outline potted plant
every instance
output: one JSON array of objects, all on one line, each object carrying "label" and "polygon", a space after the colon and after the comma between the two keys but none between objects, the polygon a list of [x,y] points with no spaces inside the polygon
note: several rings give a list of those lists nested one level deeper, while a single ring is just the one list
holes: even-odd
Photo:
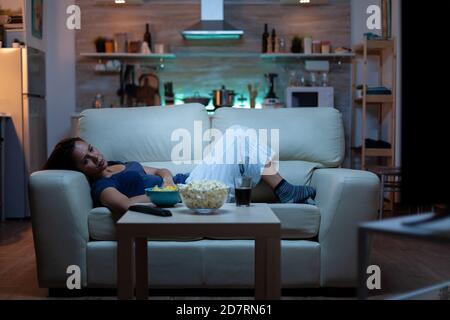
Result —
[{"label": "potted plant", "polygon": [[96,47],[96,51],[99,53],[102,53],[106,52],[106,43],[107,39],[104,37],[100,36],[96,38],[94,42]]},{"label": "potted plant", "polygon": [[298,36],[294,36],[294,38],[292,40],[291,52],[294,53],[302,53],[302,39]]}]

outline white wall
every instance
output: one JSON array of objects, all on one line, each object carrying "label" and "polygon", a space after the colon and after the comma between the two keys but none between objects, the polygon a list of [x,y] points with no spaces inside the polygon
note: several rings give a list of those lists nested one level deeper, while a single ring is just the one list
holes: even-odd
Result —
[{"label": "white wall", "polygon": [[72,0],[45,0],[46,6],[44,22],[44,31],[46,38],[47,89],[47,147],[49,154],[56,143],[61,139],[70,135],[71,125],[71,116],[75,111],[75,91],[76,87],[75,66],[75,31],[68,30],[66,26],[66,20],[68,16],[66,12],[67,7],[75,2]]},{"label": "white wall", "polygon": [[[397,112],[396,139],[397,143],[396,148],[396,158],[397,166],[400,162],[400,156],[401,144],[400,146],[401,118],[400,110],[401,102],[401,59],[401,55],[400,12],[400,4],[401,0],[392,0],[392,36],[397,39],[397,103],[396,108]],[[368,6],[375,4],[380,6],[381,0],[351,0],[352,14],[351,20],[352,46],[362,42],[364,38],[364,33],[371,32],[380,35],[381,31],[368,30],[366,23],[368,16],[366,12]],[[367,137],[376,139],[378,135],[378,116],[377,107],[369,108],[367,123]],[[369,60],[368,71],[368,85],[373,86],[378,85],[379,74],[377,66],[378,62],[377,58],[373,58]],[[361,132],[361,111],[357,108],[355,129],[356,135],[353,145],[360,146],[362,143],[359,133]],[[389,139],[387,135],[389,123],[386,120],[383,124],[383,130],[382,139],[386,141]],[[385,62],[386,69],[384,71],[385,74],[390,74],[390,68],[391,62],[389,62],[390,57]],[[359,84],[361,80],[361,66],[358,66],[357,81]],[[387,85],[389,79],[387,78]],[[387,115],[385,118],[388,119]]]}]

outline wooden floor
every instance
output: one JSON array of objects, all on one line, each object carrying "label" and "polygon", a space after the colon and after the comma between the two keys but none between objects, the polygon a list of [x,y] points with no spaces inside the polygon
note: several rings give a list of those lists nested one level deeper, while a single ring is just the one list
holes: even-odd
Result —
[{"label": "wooden floor", "polygon": [[[371,263],[380,266],[382,274],[382,290],[375,292],[373,299],[382,299],[391,295],[433,285],[441,282],[450,280],[450,249],[448,245],[433,244],[416,241],[407,241],[382,237],[375,237],[373,245],[373,250],[371,256]],[[48,299],[48,290],[38,288],[35,255],[30,221],[9,221],[0,225],[0,299]],[[328,291],[300,290],[283,292],[283,299],[289,300],[330,299],[354,299],[354,297],[339,292],[335,293]],[[214,297],[210,295],[195,296],[190,293],[184,294],[168,291],[163,295],[153,295],[150,299],[253,299],[248,291],[232,296]],[[113,295],[83,297],[77,299],[116,299]]]}]

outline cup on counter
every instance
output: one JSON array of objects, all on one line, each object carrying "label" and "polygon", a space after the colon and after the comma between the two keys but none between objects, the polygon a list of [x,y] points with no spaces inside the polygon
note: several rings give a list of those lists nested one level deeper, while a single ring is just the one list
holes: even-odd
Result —
[{"label": "cup on counter", "polygon": [[312,53],[321,53],[321,41],[319,40],[314,40],[312,43]]},{"label": "cup on counter", "polygon": [[235,177],[235,194],[236,206],[239,207],[249,207],[251,204],[252,182],[252,178],[250,177],[245,176]]},{"label": "cup on counter", "polygon": [[312,37],[306,36],[308,37],[305,37],[303,41],[304,41],[304,53],[307,54],[311,54],[312,52],[312,41],[313,43]]},{"label": "cup on counter", "polygon": [[118,33],[114,35],[115,51],[120,53],[120,52],[124,53],[128,51],[128,37],[127,33]]},{"label": "cup on counter", "polygon": [[141,53],[142,41],[130,41],[128,45],[128,52],[131,53]]},{"label": "cup on counter", "polygon": [[155,53],[158,54],[163,54],[167,52],[165,44],[160,43],[156,43],[154,46]]},{"label": "cup on counter", "polygon": [[111,39],[107,39],[105,43],[105,52],[108,53],[114,53],[114,41]]},{"label": "cup on counter", "polygon": [[329,41],[322,41],[321,44],[321,53],[324,54],[330,54],[331,52],[331,46]]}]

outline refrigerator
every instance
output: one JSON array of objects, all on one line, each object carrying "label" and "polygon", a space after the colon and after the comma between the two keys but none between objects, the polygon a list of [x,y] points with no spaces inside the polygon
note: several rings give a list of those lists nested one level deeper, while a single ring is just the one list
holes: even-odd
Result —
[{"label": "refrigerator", "polygon": [[45,86],[46,81],[45,74],[45,53],[36,49],[29,47],[27,48],[10,48],[0,49],[0,111],[11,116],[10,125],[5,128],[4,146],[5,150],[4,205],[6,218],[29,218],[28,183],[30,174],[41,169],[47,158],[47,142]]}]

